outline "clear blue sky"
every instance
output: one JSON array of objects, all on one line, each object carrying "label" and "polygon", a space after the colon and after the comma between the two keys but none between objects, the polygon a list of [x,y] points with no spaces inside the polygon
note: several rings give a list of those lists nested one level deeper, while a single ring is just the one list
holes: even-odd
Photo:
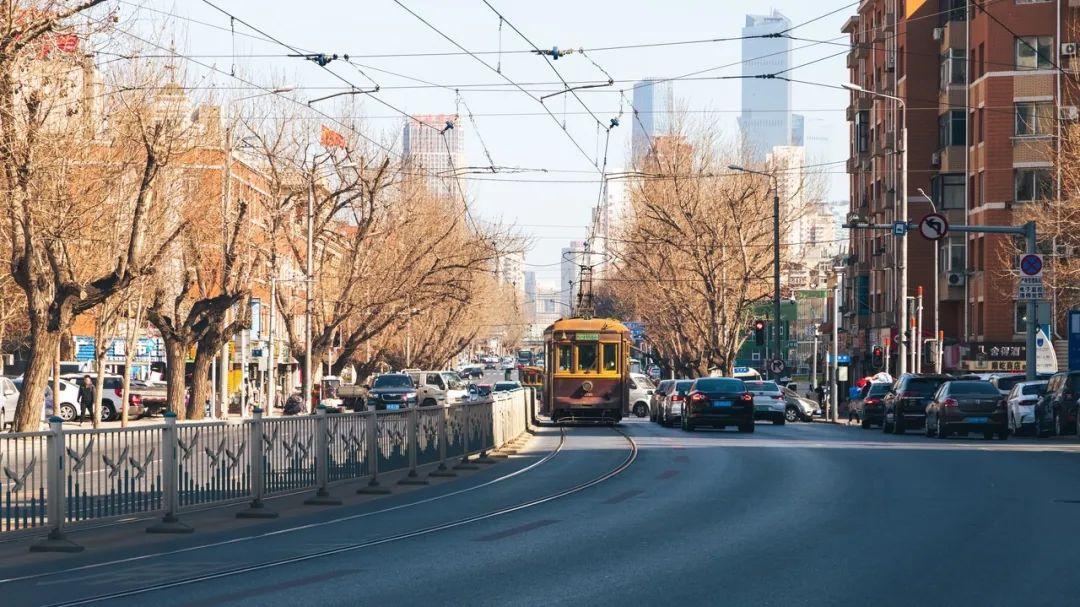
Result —
[{"label": "clear blue sky", "polygon": [[[462,90],[462,98],[476,116],[476,124],[496,164],[576,172],[499,174],[484,179],[531,179],[545,182],[468,181],[468,189],[478,215],[520,225],[537,242],[526,258],[542,283],[557,281],[559,248],[583,236],[598,193],[597,174],[549,115],[487,116],[483,114],[544,112],[539,103],[520,92],[501,85],[500,92]],[[718,38],[739,36],[746,12],[761,13],[776,8],[797,24],[848,5],[852,6],[796,30],[794,36],[844,43],[839,28],[856,7],[849,1],[778,0],[773,2],[714,0],[619,0],[557,1],[489,0],[506,18],[541,48],[573,48]],[[300,48],[350,54],[355,62],[444,85],[506,82],[469,56],[391,58],[360,55],[453,51],[458,50],[391,0],[297,2],[293,0],[213,0],[216,4],[279,39]],[[732,41],[658,48],[598,51],[589,55],[618,81],[673,76],[740,61],[740,42]],[[480,0],[402,0],[404,4],[472,51],[493,51],[499,49],[499,18]],[[287,54],[279,45],[235,36],[236,69],[267,85],[336,86],[341,84],[312,63],[285,57],[250,57],[255,54]],[[234,43],[227,17],[199,0],[171,1],[148,0],[147,6],[188,18],[174,22],[181,28],[176,44],[179,52],[190,55],[231,54]],[[830,136],[822,161],[837,161],[846,158],[845,91],[795,84],[792,108],[807,115],[808,129]],[[709,111],[725,131],[735,135],[739,100],[739,80],[676,81],[676,102],[690,111]],[[793,78],[838,84],[847,78],[842,46],[794,41],[793,65],[840,53],[792,73]],[[378,97],[411,114],[452,113],[455,109],[455,93],[441,89],[385,90]],[[528,54],[503,54],[502,72],[517,82],[551,82],[556,76],[541,58]],[[603,142],[591,117],[580,114],[565,115],[568,132],[592,155]],[[374,132],[398,133],[403,119],[374,101],[365,100],[361,106]],[[584,57],[571,55],[555,63],[565,80],[603,79],[603,74]],[[581,98],[605,122],[620,110],[618,93],[582,91]],[[613,132],[608,165],[617,169],[625,166],[631,125],[627,119]],[[462,121],[467,134],[466,154],[469,165],[487,165],[474,125]],[[847,199],[847,183],[842,164],[830,167],[830,200]],[[504,50],[528,49],[528,44],[504,23],[501,42]],[[359,87],[369,84],[357,70],[341,62],[330,66]],[[383,88],[414,82],[373,70],[366,70]],[[201,59],[228,71],[233,60],[222,57]],[[546,105],[563,120],[563,100],[550,99]],[[306,101],[325,92],[300,89],[291,94]],[[712,75],[738,75],[738,65],[708,73]],[[569,112],[583,112],[572,98],[565,106]],[[228,75],[212,77],[212,82],[230,84]],[[193,22],[190,18],[223,27],[224,31]],[[483,58],[493,65],[500,57],[486,54]],[[630,82],[617,82],[614,89],[630,87]],[[237,32],[254,33],[237,23]],[[551,180],[576,180],[580,183],[555,183]],[[130,14],[132,5],[120,4]]]}]

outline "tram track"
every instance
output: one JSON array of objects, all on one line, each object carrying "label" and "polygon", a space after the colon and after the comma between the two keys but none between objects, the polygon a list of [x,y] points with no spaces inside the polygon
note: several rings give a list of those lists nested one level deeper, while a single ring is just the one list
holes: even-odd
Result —
[{"label": "tram track", "polygon": [[[125,598],[188,585],[242,575],[407,540],[465,526],[528,509],[589,489],[619,475],[633,464],[637,457],[638,449],[634,440],[619,428],[612,429],[628,442],[629,450],[627,456],[619,465],[591,479],[537,498],[470,516],[413,530],[351,544],[314,553],[298,555],[235,568],[162,582],[147,586],[112,592],[66,601],[51,603],[52,607],[83,605]],[[306,530],[415,506],[477,490],[519,475],[549,461],[562,451],[567,435],[566,429],[561,427],[559,445],[543,458],[524,468],[476,486],[429,498],[380,510],[243,537],[230,540],[148,555],[141,555],[120,560],[83,566],[83,570],[185,553]],[[26,581],[62,573],[66,575],[80,568],[70,568],[63,571],[13,578],[1,582]]]}]

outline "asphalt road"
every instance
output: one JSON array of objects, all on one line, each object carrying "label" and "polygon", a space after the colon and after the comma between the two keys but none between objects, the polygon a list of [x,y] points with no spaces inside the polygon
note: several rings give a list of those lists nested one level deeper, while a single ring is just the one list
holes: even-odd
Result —
[{"label": "asphalt road", "polygon": [[[27,578],[0,583],[4,605],[41,605],[99,596],[109,605],[462,605],[640,605],[1074,605],[1080,542],[1075,533],[1080,507],[1080,444],[1073,440],[938,440],[821,424],[758,425],[755,435],[670,429],[633,419],[621,427],[630,440],[609,428],[568,427],[560,447],[560,431],[546,428],[525,453],[467,479],[377,501],[358,510],[323,511],[299,529],[296,522],[268,523],[256,536],[251,528],[239,533],[177,539],[184,552],[100,565],[94,564],[140,553],[80,554],[61,569],[0,571],[0,579]],[[486,486],[482,484],[519,469],[521,473]],[[421,498],[437,498],[423,505],[407,506]]]}]

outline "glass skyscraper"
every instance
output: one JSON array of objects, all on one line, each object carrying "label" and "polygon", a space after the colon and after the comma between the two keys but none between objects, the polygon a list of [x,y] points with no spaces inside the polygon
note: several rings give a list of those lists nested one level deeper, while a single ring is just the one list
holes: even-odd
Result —
[{"label": "glass skyscraper", "polygon": [[[742,61],[741,113],[739,123],[744,148],[751,162],[761,162],[773,147],[791,145],[795,136],[802,134],[793,132],[791,109],[791,88],[789,82],[777,79],[758,79],[753,76],[775,73],[789,69],[791,65],[791,39],[782,38],[747,38],[742,41]],[[756,36],[778,33],[790,28],[792,24],[788,18],[775,10],[769,15],[747,15],[742,36]]]},{"label": "glass skyscraper", "polygon": [[632,159],[635,164],[649,152],[651,142],[654,137],[671,134],[674,102],[672,81],[653,78],[649,78],[638,82],[634,86],[632,100],[633,109],[637,116],[633,118],[632,141]]}]

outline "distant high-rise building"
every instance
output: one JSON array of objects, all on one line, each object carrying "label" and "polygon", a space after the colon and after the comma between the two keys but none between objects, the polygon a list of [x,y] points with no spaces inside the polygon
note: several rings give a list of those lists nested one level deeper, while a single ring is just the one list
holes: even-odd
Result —
[{"label": "distant high-rise building", "polygon": [[425,173],[426,180],[430,188],[437,193],[444,196],[457,195],[454,172],[464,166],[464,135],[456,115],[441,114],[439,115],[420,115],[406,118],[403,130],[403,155],[411,164],[413,170]]},{"label": "distant high-rise building", "polygon": [[751,162],[760,162],[775,146],[793,145],[790,83],[780,79],[760,79],[755,76],[785,71],[791,67],[791,39],[784,37],[767,38],[753,37],[780,33],[791,27],[791,21],[776,10],[768,15],[747,15],[742,34],[745,38],[742,42],[742,95],[739,122],[744,147]]},{"label": "distant high-rise building", "polygon": [[805,117],[800,114],[791,114],[791,138],[790,145],[795,146],[806,146],[806,132]]},{"label": "distant high-rise building", "polygon": [[535,318],[536,305],[535,305],[537,294],[536,271],[523,271],[524,285],[524,292],[527,305],[525,310],[527,322],[532,322]]},{"label": "distant high-rise building", "polygon": [[671,134],[674,105],[673,85],[671,81],[652,78],[635,83],[633,90],[632,105],[634,113],[632,132],[632,158],[635,164],[648,154],[653,138],[658,136]]},{"label": "distant high-rise building", "polygon": [[560,269],[561,278],[560,291],[563,303],[568,308],[564,311],[568,314],[576,306],[579,289],[579,267],[586,264],[586,241],[571,241],[570,246],[562,249]]}]

